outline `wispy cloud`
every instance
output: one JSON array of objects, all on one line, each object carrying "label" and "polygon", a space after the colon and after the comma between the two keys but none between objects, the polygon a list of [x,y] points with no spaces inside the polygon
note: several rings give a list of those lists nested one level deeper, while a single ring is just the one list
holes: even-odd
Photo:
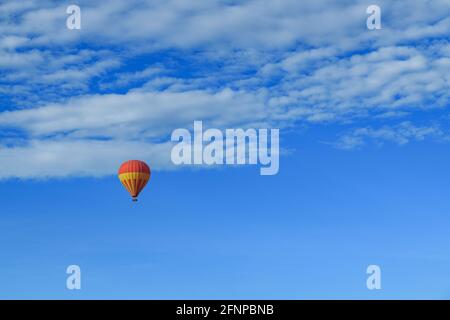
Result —
[{"label": "wispy cloud", "polygon": [[367,127],[354,129],[352,132],[342,135],[335,144],[337,148],[349,150],[350,149],[359,148],[368,144],[369,143],[380,145],[386,142],[394,143],[398,145],[404,145],[412,141],[422,141],[428,137],[446,139],[443,131],[438,126],[416,126],[409,122],[403,122],[394,126],[385,126],[378,128]]}]

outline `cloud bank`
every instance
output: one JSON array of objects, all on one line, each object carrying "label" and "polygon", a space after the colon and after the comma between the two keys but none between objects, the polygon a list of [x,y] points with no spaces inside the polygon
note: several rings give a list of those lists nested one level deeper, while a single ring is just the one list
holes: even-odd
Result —
[{"label": "cloud bank", "polygon": [[174,128],[191,126],[194,120],[203,120],[207,125],[220,128],[235,127],[294,127],[298,125],[321,126],[340,124],[348,127],[347,132],[337,138],[336,146],[346,149],[367,145],[367,139],[403,143],[441,134],[446,130],[447,122],[415,125],[413,119],[428,112],[438,112],[444,118],[449,104],[450,70],[450,1],[378,1],[382,11],[382,30],[369,31],[366,27],[368,1],[234,1],[228,0],[186,2],[180,0],[158,1],[79,1],[82,12],[82,29],[78,31],[65,28],[66,8],[59,2],[26,0],[19,2],[8,1],[1,4],[0,41],[0,178],[24,178],[114,175],[117,165],[131,154],[151,162],[155,169],[170,168],[168,136]]}]

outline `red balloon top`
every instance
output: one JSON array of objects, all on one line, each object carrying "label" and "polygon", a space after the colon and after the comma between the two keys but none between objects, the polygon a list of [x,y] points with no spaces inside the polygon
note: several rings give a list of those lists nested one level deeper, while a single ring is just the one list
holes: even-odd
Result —
[{"label": "red balloon top", "polygon": [[150,174],[150,169],[149,167],[145,162],[137,160],[129,160],[121,165],[121,166],[118,173],[120,174],[134,172]]}]

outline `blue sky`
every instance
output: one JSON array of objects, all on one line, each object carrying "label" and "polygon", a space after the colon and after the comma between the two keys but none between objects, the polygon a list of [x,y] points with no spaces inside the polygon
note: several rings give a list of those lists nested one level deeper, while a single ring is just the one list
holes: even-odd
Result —
[{"label": "blue sky", "polygon": [[[450,3],[446,1],[377,1],[382,11],[382,30],[368,31],[366,25],[368,1],[282,1],[270,4],[259,1],[145,1],[80,1],[82,30],[67,30],[65,23],[67,2],[29,0],[0,2],[0,192],[2,203],[0,222],[0,298],[187,298],[263,298],[310,299],[449,298],[450,282],[449,219],[449,147]],[[194,120],[202,120],[208,128],[280,128],[280,172],[273,176],[261,176],[256,166],[208,168],[177,168],[170,162],[170,134],[176,128],[191,128]],[[121,162],[136,158],[144,160],[152,167],[153,177],[137,204],[132,203],[115,175]],[[67,265],[78,264],[82,271],[82,291],[66,290]],[[367,290],[365,268],[374,263],[382,269],[382,290]]]}]

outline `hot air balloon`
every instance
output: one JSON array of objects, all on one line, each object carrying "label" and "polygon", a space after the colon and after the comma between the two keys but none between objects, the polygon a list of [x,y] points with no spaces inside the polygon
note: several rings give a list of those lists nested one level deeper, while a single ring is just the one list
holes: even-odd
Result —
[{"label": "hot air balloon", "polygon": [[120,167],[118,174],[119,179],[123,185],[131,195],[133,201],[137,201],[137,197],[144,188],[149,180],[151,175],[151,172],[149,167],[145,162],[137,160],[129,160],[122,164]]}]

